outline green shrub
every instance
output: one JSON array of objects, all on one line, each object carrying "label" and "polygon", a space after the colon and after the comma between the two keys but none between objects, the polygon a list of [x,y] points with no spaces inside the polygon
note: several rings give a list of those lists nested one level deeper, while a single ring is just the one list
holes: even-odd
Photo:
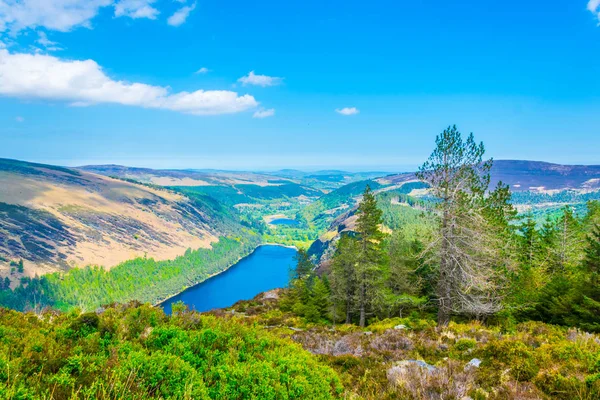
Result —
[{"label": "green shrub", "polygon": [[474,339],[468,338],[462,338],[458,340],[457,340],[455,344],[454,345],[455,349],[459,351],[467,351],[476,347],[477,343],[478,342]]},{"label": "green shrub", "polygon": [[161,309],[146,305],[132,304],[128,306],[117,305],[109,307],[101,313],[77,313],[45,315],[39,318],[33,315],[0,309],[0,398],[29,399],[47,398],[66,399],[88,398],[101,399],[141,399],[152,398],[175,399],[330,399],[339,397],[343,390],[337,374],[290,340],[277,337],[262,328],[245,325],[243,319],[217,317],[182,311],[171,317],[166,317]]},{"label": "green shrub", "polygon": [[512,376],[519,381],[529,381],[536,376],[540,369],[536,362],[534,354],[523,342],[508,340],[493,340],[482,350],[485,357],[485,364],[493,369],[500,368],[509,368]]}]

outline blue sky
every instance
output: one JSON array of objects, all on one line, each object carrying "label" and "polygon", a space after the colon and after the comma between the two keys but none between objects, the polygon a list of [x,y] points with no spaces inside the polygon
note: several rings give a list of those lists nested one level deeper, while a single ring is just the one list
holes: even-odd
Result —
[{"label": "blue sky", "polygon": [[0,0],[0,156],[65,165],[112,163],[162,168],[272,169],[286,167],[310,169],[327,168],[398,170],[413,169],[430,154],[436,134],[449,124],[457,124],[463,132],[474,132],[494,158],[530,159],[566,163],[600,163],[600,0],[464,1],[457,2],[405,1],[313,1],[119,0]]}]

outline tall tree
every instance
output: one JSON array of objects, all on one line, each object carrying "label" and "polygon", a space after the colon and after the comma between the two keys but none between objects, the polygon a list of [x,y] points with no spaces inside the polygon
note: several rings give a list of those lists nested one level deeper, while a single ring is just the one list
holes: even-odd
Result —
[{"label": "tall tree", "polygon": [[357,301],[359,316],[359,326],[364,327],[366,323],[366,316],[372,309],[373,304],[377,304],[378,296],[382,296],[383,282],[382,272],[383,266],[386,261],[385,253],[382,247],[382,242],[385,236],[381,230],[381,226],[383,222],[382,215],[382,211],[378,208],[376,199],[369,185],[367,185],[357,211],[358,218],[356,225],[356,232],[358,236],[359,246],[359,254],[356,273],[358,285]]},{"label": "tall tree", "polygon": [[[495,285],[495,264],[498,258],[498,238],[494,233],[494,224],[484,211],[491,205],[486,199],[486,194],[490,181],[490,170],[492,166],[492,160],[483,161],[485,150],[483,143],[476,143],[471,133],[464,142],[456,126],[450,126],[436,137],[436,147],[430,157],[419,169],[418,178],[428,183],[434,196],[439,199],[439,237],[433,244],[439,267],[437,279],[436,295],[439,303],[438,312],[438,324],[442,326],[448,325],[452,312],[473,314],[478,316],[492,313],[498,310],[500,306]],[[500,184],[492,199],[500,198],[499,193],[507,189]]]},{"label": "tall tree", "polygon": [[596,224],[593,229],[591,233],[587,236],[587,246],[585,249],[585,258],[583,263],[585,268],[588,273],[600,275],[600,225]]},{"label": "tall tree", "polygon": [[294,270],[292,279],[296,279],[308,276],[312,273],[315,266],[312,262],[308,253],[304,248],[299,248],[295,256],[296,266]]},{"label": "tall tree", "polygon": [[358,258],[358,243],[356,239],[343,233],[337,244],[337,248],[333,257],[332,266],[330,277],[331,293],[333,308],[332,316],[334,323],[341,320],[342,315],[346,323],[351,323],[353,318],[353,312],[355,301],[354,295],[355,295],[357,283],[356,274],[356,266]]}]

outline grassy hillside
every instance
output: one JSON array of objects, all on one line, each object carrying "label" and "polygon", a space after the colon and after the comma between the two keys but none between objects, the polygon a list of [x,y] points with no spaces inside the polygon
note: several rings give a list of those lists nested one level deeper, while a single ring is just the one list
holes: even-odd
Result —
[{"label": "grassy hillside", "polygon": [[[145,255],[158,259],[172,259],[189,249],[207,248],[221,236],[228,233],[232,224],[208,202],[195,201],[174,192],[145,186],[70,169],[10,160],[0,160],[0,256],[5,259],[24,262],[24,276],[28,276],[93,264],[111,267],[125,260]],[[0,260],[0,277],[10,276],[10,267]]]}]

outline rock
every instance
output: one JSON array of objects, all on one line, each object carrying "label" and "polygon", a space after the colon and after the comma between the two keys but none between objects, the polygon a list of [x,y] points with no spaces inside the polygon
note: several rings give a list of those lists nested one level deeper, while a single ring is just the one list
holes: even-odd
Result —
[{"label": "rock", "polygon": [[365,332],[364,331],[364,335],[365,335],[369,336],[373,334],[373,332],[369,331]]},{"label": "rock", "polygon": [[437,368],[433,366],[422,360],[402,360],[404,361],[397,362],[395,366],[400,368],[404,368],[409,366],[410,365],[416,365],[430,372],[436,371]]},{"label": "rock", "polygon": [[349,336],[343,337],[334,343],[333,349],[331,354],[335,356],[346,355],[352,355],[356,357],[362,356],[363,352],[362,346],[360,345],[360,341],[357,336]]},{"label": "rock", "polygon": [[408,329],[406,325],[402,324],[398,325],[397,324],[394,328],[394,329],[399,330]]},{"label": "rock", "polygon": [[476,358],[470,360],[465,367],[465,369],[472,368],[478,368],[480,365],[482,361],[480,359]]},{"label": "rock", "polygon": [[263,295],[263,299],[279,299],[279,289],[275,289],[264,293]]}]

